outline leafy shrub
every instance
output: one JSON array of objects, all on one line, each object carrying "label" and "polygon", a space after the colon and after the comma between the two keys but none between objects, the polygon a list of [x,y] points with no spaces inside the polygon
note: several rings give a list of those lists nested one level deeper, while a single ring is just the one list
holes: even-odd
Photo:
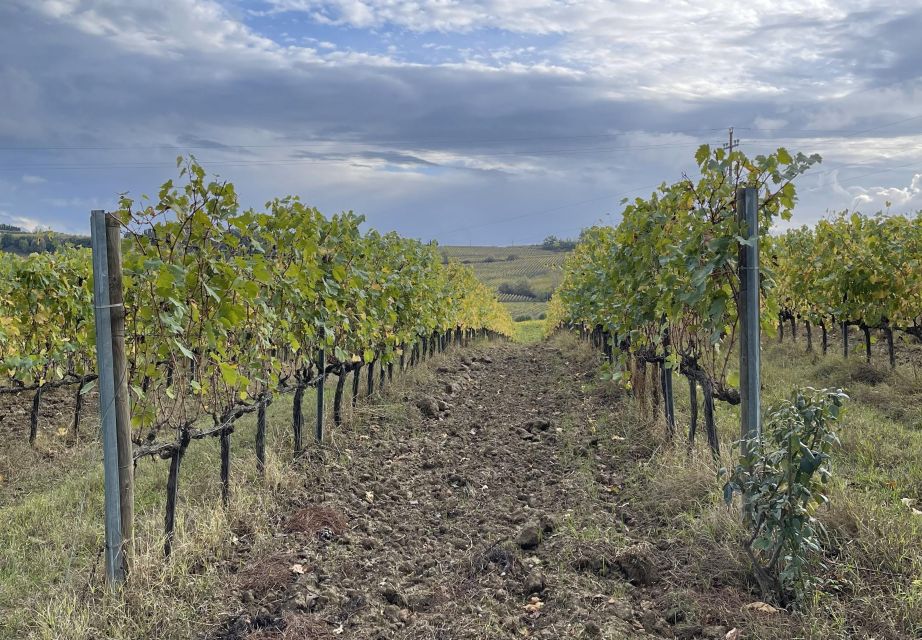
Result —
[{"label": "leafy shrub", "polygon": [[543,249],[553,251],[572,251],[576,246],[577,242],[574,240],[557,238],[556,236],[550,235],[545,238],[541,245]]},{"label": "leafy shrub", "polygon": [[538,315],[538,319],[540,320],[544,320],[547,318],[547,314],[544,312],[543,312]]},{"label": "leafy shrub", "polygon": [[842,390],[819,390],[808,388],[793,391],[792,397],[767,411],[763,437],[744,441],[738,463],[730,473],[724,488],[724,498],[729,504],[736,492],[742,495],[743,522],[750,536],[742,543],[752,563],[755,577],[766,600],[772,599],[785,606],[802,599],[812,585],[808,569],[810,554],[819,551],[818,537],[823,527],[814,515],[818,507],[828,502],[825,490],[830,477],[830,451],[840,442],[833,428],[848,397]]},{"label": "leafy shrub", "polygon": [[526,314],[522,314],[515,317],[514,320],[515,322],[519,322],[531,320],[531,316]]}]

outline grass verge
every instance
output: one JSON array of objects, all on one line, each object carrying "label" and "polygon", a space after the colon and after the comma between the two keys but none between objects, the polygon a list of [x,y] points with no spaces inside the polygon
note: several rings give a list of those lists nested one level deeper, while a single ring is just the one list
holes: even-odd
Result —
[{"label": "grass verge", "polygon": [[[666,443],[663,417],[646,422],[647,432],[635,430],[625,438],[655,453],[632,468],[625,493],[645,536],[662,541],[667,591],[686,595],[691,620],[707,625],[716,621],[743,628],[746,638],[859,638],[898,639],[922,637],[922,515],[915,514],[909,505],[919,506],[922,492],[922,389],[912,367],[902,366],[892,372],[885,363],[869,365],[862,358],[822,357],[804,352],[804,345],[771,343],[763,348],[764,406],[786,397],[795,386],[842,387],[852,396],[838,432],[843,445],[833,454],[834,478],[829,492],[831,504],[817,514],[825,528],[821,551],[811,569],[820,585],[799,611],[767,615],[741,609],[747,603],[761,599],[740,544],[743,537],[738,508],[724,505],[716,469],[733,461],[729,444],[738,436],[739,410],[717,403],[717,418],[723,450],[721,460],[714,461],[701,439],[689,450],[686,442]],[[684,379],[675,382],[679,437],[683,439],[688,425],[688,390]],[[616,403],[634,405],[635,401],[624,394]],[[650,416],[650,409],[636,413]]]}]

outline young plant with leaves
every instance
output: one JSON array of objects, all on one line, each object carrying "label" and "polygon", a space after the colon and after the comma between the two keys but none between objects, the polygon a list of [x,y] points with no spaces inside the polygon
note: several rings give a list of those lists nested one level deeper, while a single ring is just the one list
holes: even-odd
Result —
[{"label": "young plant with leaves", "polygon": [[790,399],[768,409],[762,438],[754,438],[745,442],[737,463],[731,471],[720,470],[727,479],[724,488],[724,498],[730,505],[735,494],[740,494],[743,519],[749,536],[742,544],[751,561],[754,575],[765,599],[771,599],[785,606],[801,600],[811,587],[810,563],[816,561],[821,550],[819,540],[823,527],[816,517],[816,510],[827,503],[826,488],[831,477],[831,452],[840,443],[834,429],[841,416],[847,396],[842,390],[819,390],[809,388],[794,391]]}]

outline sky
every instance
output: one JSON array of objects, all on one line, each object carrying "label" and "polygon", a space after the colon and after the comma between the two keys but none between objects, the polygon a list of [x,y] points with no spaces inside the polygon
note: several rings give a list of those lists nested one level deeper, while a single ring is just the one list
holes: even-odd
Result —
[{"label": "sky", "polygon": [[595,0],[0,0],[0,222],[88,234],[90,209],[114,209],[120,193],[156,195],[161,183],[176,176],[175,156],[193,154],[210,173],[235,182],[243,206],[261,207],[271,197],[294,194],[328,214],[353,209],[377,229],[447,244],[528,244],[552,235],[574,238],[585,225],[618,222],[621,198],[649,195],[656,185],[692,172],[697,145],[724,143],[731,125],[746,154],[768,153],[778,147],[823,155],[823,162],[797,181],[799,201],[792,224],[808,224],[836,210],[916,212],[922,205],[922,0],[633,0],[604,2]]}]

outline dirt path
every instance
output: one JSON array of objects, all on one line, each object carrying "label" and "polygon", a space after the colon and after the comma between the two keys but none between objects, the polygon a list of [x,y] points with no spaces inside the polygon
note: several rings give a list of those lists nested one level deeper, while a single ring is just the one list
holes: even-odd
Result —
[{"label": "dirt path", "polygon": [[680,613],[658,611],[649,600],[656,597],[655,548],[632,537],[630,516],[619,507],[619,464],[608,446],[619,437],[598,426],[610,409],[603,398],[582,392],[582,385],[598,367],[579,360],[578,351],[545,344],[527,346],[502,344],[448,354],[432,364],[434,381],[406,391],[406,398],[421,408],[405,420],[383,418],[339,433],[318,473],[286,521],[275,552],[245,561],[236,575],[236,614],[224,627],[218,638],[329,638],[381,639],[548,638],[715,637],[719,631],[683,624]]}]

